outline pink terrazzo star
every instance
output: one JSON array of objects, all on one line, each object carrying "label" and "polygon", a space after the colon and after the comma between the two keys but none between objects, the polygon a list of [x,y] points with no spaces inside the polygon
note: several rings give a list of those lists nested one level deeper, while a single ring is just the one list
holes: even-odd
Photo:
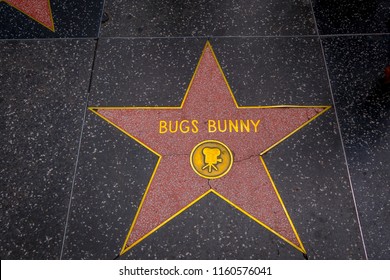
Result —
[{"label": "pink terrazzo star", "polygon": [[54,32],[54,24],[52,16],[50,4],[50,0],[0,0],[0,2],[3,1],[8,4],[20,11],[49,29]]},{"label": "pink terrazzo star", "polygon": [[[158,155],[159,160],[133,222],[121,252],[123,254],[204,196],[213,193],[233,206],[302,252],[306,252],[263,160],[262,155],[321,114],[330,108],[326,106],[280,106],[242,107],[238,106],[209,43],[207,43],[181,106],[172,108],[128,107],[117,108],[91,107],[92,111]],[[235,157],[231,170],[223,177],[212,180],[205,179],[194,172],[189,160],[192,149],[199,143],[206,140],[217,140],[229,147]],[[257,131],[253,129],[249,132],[210,132],[207,120],[260,120]],[[198,120],[197,129],[185,133],[178,131],[174,133],[161,133],[159,124],[162,120],[167,121]]]}]

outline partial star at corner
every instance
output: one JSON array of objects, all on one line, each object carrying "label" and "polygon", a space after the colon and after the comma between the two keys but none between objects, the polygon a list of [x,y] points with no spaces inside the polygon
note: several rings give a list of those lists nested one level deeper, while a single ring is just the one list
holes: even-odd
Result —
[{"label": "partial star at corner", "polygon": [[8,4],[21,12],[29,17],[33,20],[39,23],[53,32],[55,32],[54,22],[53,20],[50,2],[50,0],[0,0],[0,2],[4,2]]}]

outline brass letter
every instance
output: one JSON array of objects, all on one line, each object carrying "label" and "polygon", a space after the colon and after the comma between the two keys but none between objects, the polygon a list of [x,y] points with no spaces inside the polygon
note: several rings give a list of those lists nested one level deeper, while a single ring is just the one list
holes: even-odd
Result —
[{"label": "brass letter", "polygon": [[[241,133],[242,131],[243,133],[245,128],[246,132],[250,132],[250,125],[249,120],[243,121],[245,120],[240,120],[240,125]],[[245,123],[246,121],[246,125]]]},{"label": "brass letter", "polygon": [[[216,122],[213,120],[208,120],[208,131],[209,133],[213,133],[216,132]],[[212,130],[210,129],[213,128]]]},{"label": "brass letter", "polygon": [[257,122],[255,124],[253,120],[251,120],[252,125],[253,124],[255,131],[256,132],[257,132],[257,128],[260,122],[260,120],[257,120]]},{"label": "brass letter", "polygon": [[229,132],[232,132],[232,128],[236,131],[234,132],[238,132],[238,122],[236,119],[234,122],[231,120],[229,120]]},{"label": "brass letter", "polygon": [[167,132],[167,125],[166,121],[160,120],[160,123],[159,128],[160,126],[159,133],[162,134],[163,134]]},{"label": "brass letter", "polygon": [[193,127],[192,130],[193,133],[198,133],[199,130],[197,126],[198,122],[197,120],[192,120],[192,122],[191,122]]},{"label": "brass letter", "polygon": [[223,120],[224,125],[224,129],[221,128],[221,120],[218,120],[218,131],[221,132],[225,132],[227,129],[227,121],[225,120]]},{"label": "brass letter", "polygon": [[176,133],[178,129],[178,121],[175,121],[175,128],[173,131],[172,126],[172,121],[169,121],[169,131],[172,133]]},{"label": "brass letter", "polygon": [[183,133],[188,133],[190,130],[189,126],[187,124],[183,129],[183,124],[186,123],[188,124],[189,122],[188,120],[184,120],[180,122],[180,131]]}]

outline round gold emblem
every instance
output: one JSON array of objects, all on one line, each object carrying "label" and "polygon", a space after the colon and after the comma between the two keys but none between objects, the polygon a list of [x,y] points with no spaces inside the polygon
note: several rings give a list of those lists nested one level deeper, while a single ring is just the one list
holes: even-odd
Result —
[{"label": "round gold emblem", "polygon": [[190,162],[193,169],[198,175],[204,178],[211,179],[216,179],[222,177],[228,173],[232,166],[233,160],[233,156],[231,151],[226,145],[221,142],[214,140],[207,140],[200,143],[194,147],[191,153],[190,158]]}]

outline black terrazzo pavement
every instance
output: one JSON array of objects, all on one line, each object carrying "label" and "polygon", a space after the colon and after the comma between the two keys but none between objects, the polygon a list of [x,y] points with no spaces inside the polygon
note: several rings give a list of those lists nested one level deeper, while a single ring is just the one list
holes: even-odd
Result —
[{"label": "black terrazzo pavement", "polygon": [[339,34],[384,33],[390,33],[390,1],[386,0],[375,0],[369,1],[355,0],[351,1],[347,0],[312,0],[316,19],[319,31],[321,35],[330,34]]},{"label": "black terrazzo pavement", "polygon": [[[308,259],[366,259],[366,253],[369,259],[390,259],[389,182],[389,86],[385,83],[384,68],[390,64],[390,35],[388,30],[389,8],[387,1],[296,1],[276,0],[266,3],[262,1],[118,1],[95,2],[51,0],[56,30],[55,34],[4,3],[0,3],[0,106],[2,115],[0,125],[2,138],[0,176],[2,200],[0,210],[1,232],[0,259],[113,259],[118,255],[157,160],[156,156],[88,110],[86,106],[176,106],[180,104],[206,40],[209,39],[239,105],[336,105],[331,109],[265,155],[264,159],[308,254]],[[305,259],[301,253],[214,195],[209,195],[148,237],[124,255],[122,259]],[[99,36],[95,39],[17,40],[32,38],[71,38]],[[369,32],[371,36],[350,36]]]},{"label": "black terrazzo pavement", "polygon": [[211,41],[217,56],[238,103],[242,106],[277,105],[331,105],[332,101],[327,80],[319,38],[313,37],[272,37],[270,38],[216,38]]},{"label": "black terrazzo pavement", "polygon": [[147,1],[137,0],[124,1],[120,0],[106,2],[105,12],[108,19],[102,26],[101,37],[164,37],[187,36],[247,36],[270,35],[315,35],[315,27],[310,2],[297,0],[260,1],[256,0],[216,0],[212,1],[206,0],[186,1],[164,0],[151,0]]},{"label": "black terrazzo pavement", "polygon": [[55,33],[4,2],[0,2],[0,39],[14,39],[37,38],[70,38],[97,37],[102,14],[103,4],[104,0],[85,1],[75,0],[50,0],[55,29]]},{"label": "black terrazzo pavement", "polygon": [[384,77],[385,67],[390,66],[390,36],[358,36],[357,37],[329,38],[324,40],[325,53],[328,61],[333,92],[338,113],[351,175],[352,184],[355,190],[358,207],[362,220],[362,226],[369,257],[375,259],[390,259],[390,191],[389,185],[390,179],[389,167],[390,163],[389,141],[390,133],[390,80],[386,81]]},{"label": "black terrazzo pavement", "polygon": [[1,205],[1,235],[0,250],[2,259],[58,259],[60,255],[70,194],[78,152],[78,147],[93,58],[94,41],[86,40],[67,40],[65,41],[16,41],[8,42],[0,41],[0,62],[1,66],[0,77],[2,84],[0,91],[1,137],[0,159]]},{"label": "black terrazzo pavement", "polygon": [[125,104],[133,106],[179,106],[190,81],[205,43],[206,39],[158,39],[132,40],[120,38],[108,39],[103,38],[99,40],[94,74],[89,106],[126,106]]}]

